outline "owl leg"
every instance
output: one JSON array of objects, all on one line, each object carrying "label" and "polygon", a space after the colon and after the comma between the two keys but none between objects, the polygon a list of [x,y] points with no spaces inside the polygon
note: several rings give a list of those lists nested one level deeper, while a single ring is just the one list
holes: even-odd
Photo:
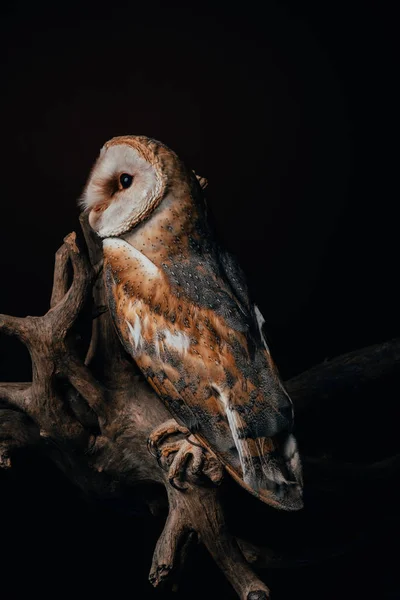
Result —
[{"label": "owl leg", "polygon": [[159,451],[156,457],[157,461],[159,465],[162,469],[166,470],[170,467],[175,455],[179,450],[181,446],[181,442],[179,440],[178,442],[167,444]]},{"label": "owl leg", "polygon": [[180,439],[180,440],[165,444],[158,452],[156,457],[158,463],[163,470],[168,472],[168,479],[171,485],[177,489],[182,490],[187,489],[187,486],[182,482],[186,481],[199,485],[204,484],[205,477],[217,486],[221,481],[223,476],[223,468],[218,459],[204,449],[193,439]]},{"label": "owl leg", "polygon": [[186,437],[190,436],[190,431],[185,427],[179,425],[174,419],[170,419],[158,427],[154,430],[152,432],[148,438],[147,443],[148,449],[151,455],[158,459],[160,452],[159,448],[162,444],[168,437],[176,435],[181,434]]},{"label": "owl leg", "polygon": [[184,480],[199,484],[205,477],[217,486],[223,478],[223,467],[216,457],[202,447],[191,434],[187,428],[178,424],[174,419],[170,419],[154,430],[149,437],[147,442],[149,451],[156,459],[161,468],[168,472],[168,478],[171,485],[177,489],[184,490],[187,486],[183,484]]},{"label": "owl leg", "polygon": [[[177,489],[184,490],[188,487],[181,482],[185,479],[188,472],[195,477],[199,475],[204,461],[204,452],[201,446],[191,444],[188,440],[183,440],[180,447],[173,460],[168,473],[168,479],[171,485]],[[188,466],[190,459],[192,459],[192,465]]]},{"label": "owl leg", "polygon": [[179,441],[180,447],[173,459],[170,465],[168,476],[170,484],[177,489],[187,489],[181,483],[183,479],[196,484],[204,484],[204,477],[216,485],[220,483],[223,477],[224,471],[223,467],[219,460],[210,452],[200,446],[195,438],[189,437],[190,438]]}]

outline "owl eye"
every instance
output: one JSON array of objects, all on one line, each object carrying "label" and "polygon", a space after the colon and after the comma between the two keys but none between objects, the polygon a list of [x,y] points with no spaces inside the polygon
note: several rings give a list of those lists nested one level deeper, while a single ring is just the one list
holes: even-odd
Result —
[{"label": "owl eye", "polygon": [[122,173],[119,179],[122,187],[122,188],[126,189],[130,187],[132,183],[134,177],[126,173]]}]

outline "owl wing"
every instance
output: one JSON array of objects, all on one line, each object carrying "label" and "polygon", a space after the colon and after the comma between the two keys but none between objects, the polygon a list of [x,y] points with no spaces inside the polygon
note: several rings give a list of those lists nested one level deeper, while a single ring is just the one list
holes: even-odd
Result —
[{"label": "owl wing", "polygon": [[262,339],[256,309],[247,301],[244,289],[242,301],[234,292],[223,269],[219,278],[212,277],[208,284],[214,291],[215,307],[197,305],[174,291],[166,274],[133,246],[117,238],[104,239],[104,263],[105,281],[110,309],[122,343],[177,421],[187,426],[204,446],[215,453],[238,482],[265,502],[291,511],[301,506],[300,465],[295,440],[291,434],[292,408],[290,400],[281,384],[267,348]]}]

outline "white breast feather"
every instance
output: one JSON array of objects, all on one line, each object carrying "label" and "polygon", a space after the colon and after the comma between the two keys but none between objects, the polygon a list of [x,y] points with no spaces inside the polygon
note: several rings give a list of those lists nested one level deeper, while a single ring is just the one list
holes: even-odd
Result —
[{"label": "white breast feather", "polygon": [[142,334],[141,336],[142,330],[141,323],[140,319],[138,315],[135,315],[135,322],[133,328],[131,324],[127,319],[126,322],[131,335],[132,340],[134,344],[135,350],[139,350],[141,346],[142,342]]},{"label": "white breast feather", "polygon": [[113,250],[117,250],[123,253],[128,253],[131,258],[140,263],[140,267],[145,275],[152,278],[160,276],[160,271],[158,267],[148,258],[133,246],[124,240],[117,238],[111,237],[113,238],[104,238],[103,243],[104,248],[109,248]]},{"label": "white breast feather", "polygon": [[162,332],[164,336],[163,343],[164,343],[173,348],[177,351],[181,353],[185,353],[189,349],[190,345],[190,339],[187,335],[182,332],[171,333],[168,329],[164,329]]}]

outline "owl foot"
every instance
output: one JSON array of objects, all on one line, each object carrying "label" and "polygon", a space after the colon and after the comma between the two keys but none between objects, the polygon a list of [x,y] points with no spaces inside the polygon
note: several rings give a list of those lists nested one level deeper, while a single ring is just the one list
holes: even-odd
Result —
[{"label": "owl foot", "polygon": [[179,425],[174,419],[170,419],[152,431],[150,435],[147,440],[147,446],[150,454],[158,460],[160,452],[159,451],[159,447],[168,437],[176,435],[181,434],[186,437],[190,437],[190,431],[185,427]]},{"label": "owl foot", "polygon": [[[168,472],[168,479],[170,484],[178,490],[185,490],[189,487],[181,481],[190,474],[195,478],[199,476],[200,474],[204,459],[204,453],[203,448],[198,445],[194,445],[187,440],[182,440],[181,445],[174,457]],[[191,465],[188,464],[191,459]]]},{"label": "owl foot", "polygon": [[[197,484],[204,483],[204,477],[216,485],[221,482],[223,475],[223,467],[216,457],[201,446],[187,428],[180,426],[172,419],[163,424],[151,433],[148,440],[148,447],[151,454],[157,459],[158,463],[163,470],[168,471],[168,479],[170,484],[177,489],[182,491],[188,488],[184,481]],[[175,438],[169,442],[168,438]]]}]

